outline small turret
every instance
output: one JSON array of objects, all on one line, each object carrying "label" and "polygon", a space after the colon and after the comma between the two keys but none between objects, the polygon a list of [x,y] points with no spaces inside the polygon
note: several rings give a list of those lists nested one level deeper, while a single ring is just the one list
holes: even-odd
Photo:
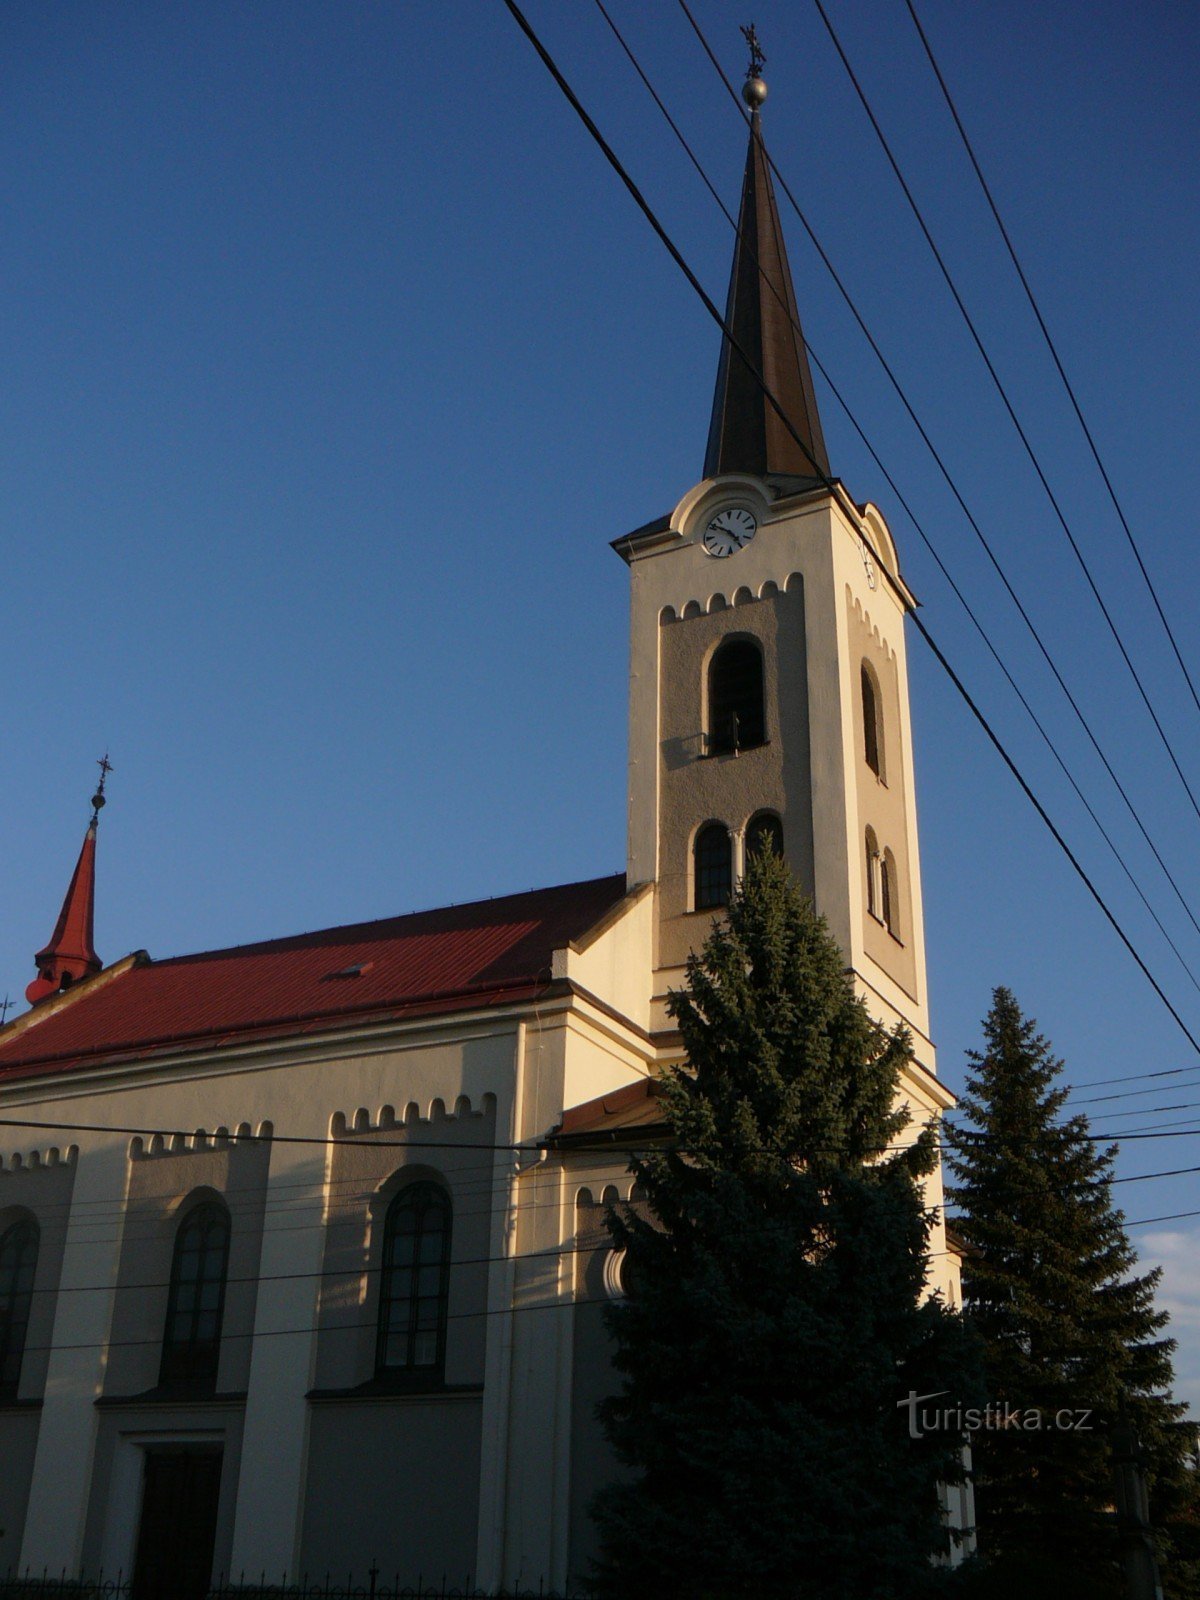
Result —
[{"label": "small turret", "polygon": [[92,813],[77,863],[52,935],[48,943],[35,957],[38,976],[26,989],[26,998],[35,1006],[84,978],[101,971],[102,963],[95,951],[93,929],[95,882],[95,853],[99,814],[105,803],[106,780],[111,767],[107,755],[100,761],[101,779],[92,800]]}]

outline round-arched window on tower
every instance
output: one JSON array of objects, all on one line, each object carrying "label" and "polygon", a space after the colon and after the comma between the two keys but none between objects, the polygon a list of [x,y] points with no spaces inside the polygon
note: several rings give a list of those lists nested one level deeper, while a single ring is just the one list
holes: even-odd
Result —
[{"label": "round-arched window on tower", "polygon": [[871,668],[864,662],[861,669],[861,691],[864,738],[864,753],[868,766],[878,778],[883,779],[883,745],[881,721],[881,703],[877,681]]},{"label": "round-arched window on tower", "polygon": [[889,932],[899,941],[902,936],[900,917],[898,871],[893,851],[889,848],[884,851],[880,869],[882,913],[882,919]]},{"label": "round-arched window on tower", "polygon": [[694,845],[694,909],[698,911],[722,907],[728,904],[732,893],[732,841],[728,828],[720,822],[711,822],[702,827],[697,834]]},{"label": "round-arched window on tower", "polygon": [[783,828],[781,820],[775,812],[761,810],[752,817],[746,828],[745,840],[747,863],[756,854],[766,851],[782,857],[784,852]]},{"label": "round-arched window on tower", "polygon": [[708,754],[730,753],[759,746],[765,742],[765,723],[762,652],[753,639],[735,638],[725,642],[715,652],[709,665],[707,746]]}]

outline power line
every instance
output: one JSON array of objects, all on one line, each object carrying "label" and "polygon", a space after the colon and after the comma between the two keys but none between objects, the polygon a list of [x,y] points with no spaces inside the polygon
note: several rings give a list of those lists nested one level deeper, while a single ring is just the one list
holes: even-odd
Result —
[{"label": "power line", "polygon": [[[910,419],[1076,717],[1195,931],[1200,935],[1200,921],[1176,881],[1125,788],[1104,751],[1062,673],[1016,591],[1003,566],[884,353],[774,158],[764,146],[764,155],[783,192]],[[748,118],[737,93],[686,1],[678,3],[743,122]]]},{"label": "power line", "polygon": [[534,29],[513,0],[503,0],[560,89],[619,178],[736,353],[741,358],[768,403],[814,467],[815,475],[838,501],[908,615],[1009,770],[1039,814],[1093,898],[1176,1023],[1199,1056],[1200,1044],[1144,961],[968,691],[859,525],[858,513],[839,482],[822,471],[747,352],[735,336],[657,216],[568,83]]},{"label": "power line", "polygon": [[882,148],[1006,410],[1105,621],[1196,815],[1200,821],[1200,804],[1177,758],[1141,677],[1131,658],[1108,606],[1091,572],[1063,510],[958,289],[844,48],[821,0],[813,0]]},{"label": "power line", "polygon": [[1160,1222],[1185,1219],[1200,1216],[1200,1210],[1190,1210],[1182,1212],[1128,1221],[1124,1225],[1128,1227],[1144,1226]]},{"label": "power line", "polygon": [[904,0],[910,15],[1021,284],[1096,464],[1196,707],[1200,712],[1200,697],[1121,504],[1051,334],[979,162],[945,78],[911,0]]},{"label": "power line", "polygon": [[[761,281],[791,325],[796,336],[804,342],[807,353],[862,442],[1034,726],[1192,984],[1200,994],[1200,979],[1186,960],[1056,745],[1009,669],[910,504],[876,450],[835,381],[807,339],[792,311],[761,264],[751,241],[747,240]],[[693,149],[602,0],[595,0],[596,6],[697,173],[737,236],[738,224]],[[1160,856],[1159,863],[1186,910],[1187,902]]]}]

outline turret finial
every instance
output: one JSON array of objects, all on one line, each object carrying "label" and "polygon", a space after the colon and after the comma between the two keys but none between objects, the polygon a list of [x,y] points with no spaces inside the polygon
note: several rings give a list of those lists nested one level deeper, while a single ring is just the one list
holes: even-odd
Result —
[{"label": "turret finial", "polygon": [[753,112],[758,112],[768,95],[768,88],[761,74],[766,61],[754,24],[750,23],[740,30],[748,46],[750,54],[746,78],[742,90],[743,99]]}]

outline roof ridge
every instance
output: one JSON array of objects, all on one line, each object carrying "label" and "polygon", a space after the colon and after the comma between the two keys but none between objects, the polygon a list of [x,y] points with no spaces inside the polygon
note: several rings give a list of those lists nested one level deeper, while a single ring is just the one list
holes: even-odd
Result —
[{"label": "roof ridge", "polygon": [[161,967],[227,955],[241,955],[309,941],[320,941],[323,937],[363,929],[379,928],[414,918],[454,911],[469,911],[477,907],[529,899],[534,896],[579,890],[623,880],[627,874],[621,871],[566,883],[549,885],[461,902],[452,902],[429,906],[382,917],[365,919],[251,941],[246,943],[185,952],[157,959],[151,958],[149,965]]}]

